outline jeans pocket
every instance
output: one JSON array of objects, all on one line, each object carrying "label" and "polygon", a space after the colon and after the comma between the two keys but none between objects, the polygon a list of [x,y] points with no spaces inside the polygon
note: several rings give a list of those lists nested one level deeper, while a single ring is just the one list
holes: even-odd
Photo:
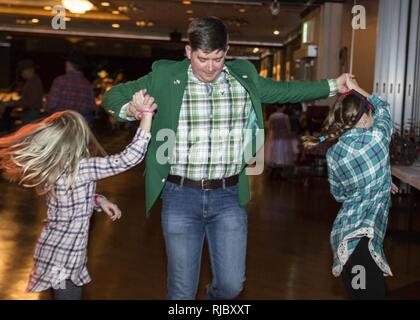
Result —
[{"label": "jeans pocket", "polygon": [[167,181],[165,184],[163,191],[163,193],[174,192],[179,191],[181,188],[181,186],[177,184],[170,182]]},{"label": "jeans pocket", "polygon": [[239,184],[235,184],[235,185],[228,187],[227,186],[224,190],[229,193],[235,195],[239,194],[238,193],[239,188]]}]

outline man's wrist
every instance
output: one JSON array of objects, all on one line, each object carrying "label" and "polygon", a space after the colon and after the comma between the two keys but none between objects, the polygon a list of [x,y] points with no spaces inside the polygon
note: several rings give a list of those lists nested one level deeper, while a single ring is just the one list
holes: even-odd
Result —
[{"label": "man's wrist", "polygon": [[129,112],[130,103],[126,103],[121,109],[119,115],[120,118],[130,121],[134,121],[137,119],[131,115],[131,112]]},{"label": "man's wrist", "polygon": [[339,92],[339,87],[337,79],[328,79],[328,82],[330,90],[329,97],[331,97],[337,95]]}]

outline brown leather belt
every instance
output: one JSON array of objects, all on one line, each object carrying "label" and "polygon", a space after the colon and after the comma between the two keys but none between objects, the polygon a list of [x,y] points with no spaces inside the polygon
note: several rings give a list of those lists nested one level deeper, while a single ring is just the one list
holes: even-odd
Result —
[{"label": "brown leather belt", "polygon": [[224,187],[228,187],[233,186],[237,184],[239,179],[239,175],[237,175],[222,179],[218,180],[206,180],[196,181],[181,177],[182,176],[168,175],[167,180],[168,181],[176,184],[199,189],[206,190],[211,190],[218,189]]}]

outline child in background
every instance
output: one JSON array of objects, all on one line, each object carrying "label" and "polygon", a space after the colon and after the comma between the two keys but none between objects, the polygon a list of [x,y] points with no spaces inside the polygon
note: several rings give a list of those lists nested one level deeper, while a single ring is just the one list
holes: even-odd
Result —
[{"label": "child in background", "polygon": [[288,115],[284,113],[286,106],[284,105],[278,105],[276,110],[277,111],[270,115],[268,122],[268,129],[269,129],[265,151],[265,158],[267,165],[271,168],[270,177],[275,178],[279,176],[287,177],[287,169],[291,172],[296,158],[296,153],[293,147],[293,136]]}]

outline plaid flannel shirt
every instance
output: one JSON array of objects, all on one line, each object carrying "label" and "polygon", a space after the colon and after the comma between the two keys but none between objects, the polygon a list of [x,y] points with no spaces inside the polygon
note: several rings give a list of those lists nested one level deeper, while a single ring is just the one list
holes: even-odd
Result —
[{"label": "plaid flannel shirt", "polygon": [[[211,83],[205,83],[197,79],[189,65],[188,74],[188,82],[186,86],[180,113],[179,122],[175,145],[172,157],[170,174],[180,176],[197,181],[204,179],[220,179],[239,174],[241,167],[244,147],[246,143],[246,135],[244,131],[252,109],[252,103],[247,90],[230,74],[226,65],[217,80]],[[329,79],[330,97],[338,93],[338,85],[336,79]]]},{"label": "plaid flannel shirt", "polygon": [[75,71],[59,76],[54,80],[47,98],[46,107],[47,112],[51,113],[68,109],[76,111],[85,116],[92,116],[96,109],[95,97],[92,86],[80,71]]},{"label": "plaid flannel shirt", "polygon": [[31,273],[27,289],[30,292],[38,292],[51,288],[60,289],[64,280],[69,279],[79,287],[91,281],[87,268],[87,250],[90,219],[94,208],[94,197],[96,186],[96,181],[111,176],[121,173],[133,167],[142,161],[146,152],[148,143],[150,139],[150,134],[138,129],[131,143],[119,154],[103,157],[94,157],[80,161],[79,171],[75,184],[70,190],[66,186],[67,180],[65,174],[58,180],[54,189],[54,195],[47,196],[47,203],[48,211],[43,230],[39,238],[35,249],[34,260],[35,264]]},{"label": "plaid flannel shirt", "polygon": [[[240,170],[244,147],[249,144],[250,134],[245,134],[244,130],[248,123],[256,123],[256,115],[252,108],[252,103],[248,93],[233,76],[229,73],[229,69],[225,66],[219,78],[214,83],[205,83],[198,80],[192,72],[191,65],[188,69],[188,82],[186,86],[181,107],[175,145],[170,159],[171,167],[170,174],[182,176],[197,181],[204,179],[219,179],[238,174]],[[134,117],[127,115],[130,103],[126,103],[120,110],[119,117],[131,121],[137,121]],[[340,91],[336,79],[329,79],[330,97],[335,95]],[[249,128],[256,128],[252,124]]]},{"label": "plaid flannel shirt", "polygon": [[193,73],[190,65],[188,72],[188,79],[181,108],[178,128],[171,166],[170,174],[181,176],[198,181],[202,179],[220,179],[239,174],[241,168],[244,138],[244,131],[252,106],[251,99],[243,86],[230,74],[226,66],[218,79],[211,83],[205,83],[198,80]]},{"label": "plaid flannel shirt", "polygon": [[370,237],[369,249],[374,260],[386,276],[392,274],[383,252],[383,240],[386,232],[388,212],[390,204],[391,174],[389,152],[389,147],[392,131],[392,123],[389,111],[389,104],[373,95],[369,100],[375,108],[373,115],[373,125],[370,129],[356,128],[350,129],[341,136],[336,144],[327,151],[328,173],[331,193],[342,206],[334,222],[330,238],[334,259],[332,271],[335,276],[339,276],[345,264],[357,245],[361,237]]}]

